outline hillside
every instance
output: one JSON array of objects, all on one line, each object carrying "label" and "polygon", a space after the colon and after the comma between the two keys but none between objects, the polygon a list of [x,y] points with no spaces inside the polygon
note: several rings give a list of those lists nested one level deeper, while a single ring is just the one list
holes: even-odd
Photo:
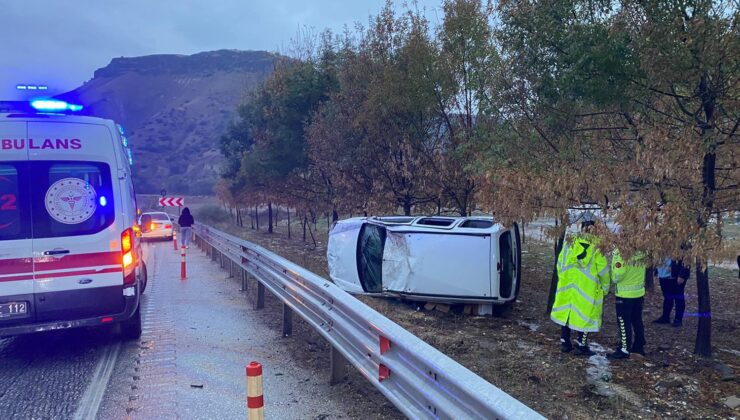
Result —
[{"label": "hillside", "polygon": [[95,115],[113,119],[124,125],[134,154],[136,188],[141,193],[157,193],[163,188],[172,194],[210,194],[217,178],[221,159],[218,142],[237,105],[249,91],[260,84],[272,71],[276,55],[269,52],[221,50],[190,55],[156,55],[128,58],[114,58],[108,66],[95,71],[93,78],[82,86],[62,96],[80,101]]}]

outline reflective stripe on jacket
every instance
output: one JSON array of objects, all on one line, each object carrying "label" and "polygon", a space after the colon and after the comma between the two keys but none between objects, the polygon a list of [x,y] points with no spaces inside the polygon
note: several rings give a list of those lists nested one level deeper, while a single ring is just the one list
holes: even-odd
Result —
[{"label": "reflective stripe on jacket", "polygon": [[558,324],[569,327],[574,330],[584,332],[595,332],[599,330],[602,322],[603,300],[609,289],[609,267],[606,259],[597,248],[598,240],[592,235],[579,235],[574,238],[572,244],[565,244],[558,258],[557,266],[558,274],[558,283],[553,307],[551,313],[551,319]]},{"label": "reflective stripe on jacket", "polygon": [[645,284],[646,266],[640,263],[641,256],[635,256],[628,262],[624,262],[618,250],[615,250],[612,256],[611,276],[615,286],[615,296],[625,298],[637,298],[645,296]]}]

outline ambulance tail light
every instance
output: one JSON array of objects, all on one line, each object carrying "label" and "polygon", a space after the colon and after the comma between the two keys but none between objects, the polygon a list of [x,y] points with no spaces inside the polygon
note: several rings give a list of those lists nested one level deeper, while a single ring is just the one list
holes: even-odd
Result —
[{"label": "ambulance tail light", "polygon": [[150,231],[154,231],[156,226],[155,223],[151,223],[150,226]]},{"label": "ambulance tail light", "polygon": [[173,225],[171,224],[167,224],[166,226],[165,224],[165,229],[172,229],[173,227]]},{"label": "ambulance tail light", "polygon": [[134,244],[134,234],[133,229],[129,228],[121,234],[121,244],[122,260],[124,284],[133,284],[135,281],[135,260],[133,244]]}]

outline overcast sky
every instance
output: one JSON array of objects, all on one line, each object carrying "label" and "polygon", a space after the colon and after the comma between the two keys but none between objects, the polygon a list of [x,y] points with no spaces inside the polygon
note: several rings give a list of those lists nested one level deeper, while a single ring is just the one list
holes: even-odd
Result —
[{"label": "overcast sky", "polygon": [[[73,89],[92,77],[93,71],[108,64],[113,57],[167,53],[190,54],[203,51],[222,49],[285,51],[301,27],[339,31],[355,22],[367,23],[369,14],[377,14],[385,0],[83,0],[0,0],[0,61],[0,95],[0,99],[6,99],[17,83],[47,84],[57,92]],[[425,10],[432,23],[438,20],[441,0],[418,0],[419,7]]]}]

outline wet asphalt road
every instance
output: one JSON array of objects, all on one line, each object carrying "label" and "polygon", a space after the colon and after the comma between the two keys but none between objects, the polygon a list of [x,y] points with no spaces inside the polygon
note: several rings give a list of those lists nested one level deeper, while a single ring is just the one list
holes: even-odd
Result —
[{"label": "wet asphalt road", "polygon": [[108,347],[114,345],[116,338],[110,328],[93,330],[75,330],[24,336],[0,340],[0,417],[18,419],[47,419],[72,418],[96,368],[99,359]]},{"label": "wet asphalt road", "polygon": [[347,418],[348,401],[340,395],[329,398],[318,396],[337,393],[326,385],[325,376],[294,362],[278,331],[271,330],[261,322],[244,294],[238,292],[238,285],[197,249],[190,249],[188,256],[188,281],[179,281],[180,258],[169,243],[146,244],[145,252],[149,275],[149,285],[142,302],[143,332],[140,341],[120,342],[114,328],[76,330],[18,337],[0,340],[0,418],[27,419],[65,419],[69,418],[130,419],[242,419],[246,417],[244,365],[253,359],[263,362],[266,418],[292,419],[297,418],[322,419]]}]

